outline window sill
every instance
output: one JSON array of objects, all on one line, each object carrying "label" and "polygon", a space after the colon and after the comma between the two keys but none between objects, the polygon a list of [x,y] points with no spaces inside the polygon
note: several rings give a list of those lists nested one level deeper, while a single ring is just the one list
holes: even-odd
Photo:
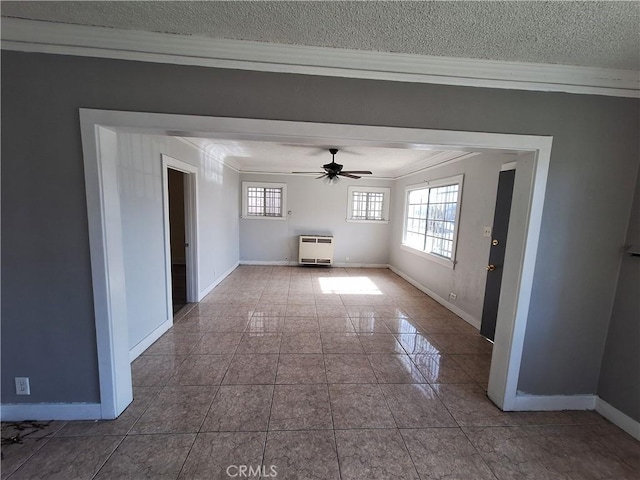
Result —
[{"label": "window sill", "polygon": [[283,220],[287,220],[287,217],[280,217],[260,216],[241,216],[241,219],[252,220],[278,220],[282,221]]},{"label": "window sill", "polygon": [[401,244],[400,248],[405,251],[417,255],[444,266],[451,269],[455,269],[455,260],[451,260],[441,257],[437,255],[415,249],[404,244]]},{"label": "window sill", "polygon": [[347,218],[345,222],[352,223],[360,223],[379,224],[388,224],[390,220],[364,220]]}]

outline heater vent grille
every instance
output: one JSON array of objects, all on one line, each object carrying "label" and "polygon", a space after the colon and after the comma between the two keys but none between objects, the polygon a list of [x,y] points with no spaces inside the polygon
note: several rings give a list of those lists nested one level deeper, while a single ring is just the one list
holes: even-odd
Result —
[{"label": "heater vent grille", "polygon": [[299,263],[306,265],[331,265],[333,261],[334,237],[330,236],[308,235],[301,235],[299,238]]}]

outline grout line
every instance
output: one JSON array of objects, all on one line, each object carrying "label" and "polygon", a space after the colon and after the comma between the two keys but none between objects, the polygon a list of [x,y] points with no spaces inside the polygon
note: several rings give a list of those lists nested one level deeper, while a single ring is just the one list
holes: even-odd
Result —
[{"label": "grout line", "polygon": [[[37,437],[32,440],[37,441],[45,440],[40,447],[35,450],[28,455],[22,462],[20,462],[14,470],[7,478],[13,477],[28,461],[50,442],[51,439],[55,437],[60,430],[59,430],[52,435],[46,435],[41,437]],[[13,421],[8,423],[14,423]],[[63,436],[58,438],[64,438]]]},{"label": "grout line", "polygon": [[[380,386],[380,381],[371,362],[370,355],[366,355],[366,356],[371,368],[373,371],[377,381],[376,385],[390,413],[395,425],[397,434],[399,435],[402,442],[408,455],[413,467],[416,474],[420,479],[419,475],[418,470],[407,446],[404,438],[401,433],[399,425],[393,410],[390,405],[387,397],[384,391]],[[407,351],[402,347],[405,352]]]},{"label": "grout line", "polygon": [[123,435],[119,442],[117,444],[109,454],[105,460],[101,463],[99,467],[91,478],[92,480],[96,478],[101,470],[106,464],[127,437],[127,435]]},{"label": "grout line", "polygon": [[[125,436],[128,436],[139,421],[147,411],[165,387],[132,387],[135,388],[158,388],[158,390],[152,397],[144,410],[133,423],[130,427],[125,434]],[[135,402],[135,395],[134,400]]]},{"label": "grout line", "polygon": [[273,380],[273,385],[271,401],[269,413],[264,439],[264,443],[261,461],[260,465],[264,466],[264,464],[266,453],[266,449],[268,441],[270,429],[270,422],[273,406],[275,395],[276,384],[277,378],[277,373],[279,368],[280,360],[280,354],[282,346],[284,335],[280,333],[280,341],[278,351],[278,357],[276,361],[276,369]]},{"label": "grout line", "polygon": [[186,463],[197,440],[199,435],[199,432],[198,432],[194,434],[194,437],[192,442],[187,453],[184,458],[184,459],[180,468],[180,470],[178,470],[178,476],[175,478],[178,478],[182,472]]},{"label": "grout line", "polygon": [[[464,437],[473,448],[482,462],[487,467],[496,480],[498,477],[498,472],[494,471],[491,465],[485,460],[484,456],[480,450],[476,446],[462,427],[459,424],[459,429]],[[497,426],[491,426],[488,428],[495,427]],[[456,419],[456,423],[458,423],[457,421]]]},{"label": "grout line", "polygon": [[328,378],[326,362],[326,357],[324,352],[324,348],[322,340],[322,336],[320,333],[320,339],[322,356],[325,373],[325,378],[327,381],[326,385],[331,419],[332,427],[332,431],[334,442],[335,451],[338,468],[338,473],[340,480],[342,480],[342,472],[340,458],[338,452],[338,447],[335,424],[333,410],[331,402],[330,386]]}]

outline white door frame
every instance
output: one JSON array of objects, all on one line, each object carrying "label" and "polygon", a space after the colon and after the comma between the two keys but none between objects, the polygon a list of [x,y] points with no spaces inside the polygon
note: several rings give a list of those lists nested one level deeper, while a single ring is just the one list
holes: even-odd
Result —
[{"label": "white door frame", "polygon": [[162,154],[163,197],[164,217],[165,249],[165,267],[166,273],[168,319],[173,316],[172,303],[171,248],[169,212],[168,168],[182,172],[185,176],[184,190],[185,204],[185,248],[187,276],[187,302],[197,302],[199,293],[198,274],[198,198],[197,193],[198,171],[196,167],[165,154]]},{"label": "white door frame", "polygon": [[131,399],[131,379],[126,332],[126,309],[123,317],[120,303],[122,292],[114,278],[121,270],[120,218],[116,179],[113,173],[117,152],[107,144],[115,141],[115,130],[122,129],[151,134],[200,136],[224,139],[253,140],[321,145],[334,142],[356,145],[407,148],[416,145],[461,149],[504,149],[531,152],[530,175],[523,179],[523,201],[526,211],[523,217],[521,242],[510,242],[520,261],[510,263],[504,272],[516,281],[503,283],[489,383],[488,396],[504,411],[518,408],[517,389],[523,346],[535,269],[552,142],[552,137],[368,126],[178,115],[80,109],[90,241],[102,414],[103,418],[114,418],[126,408]]}]

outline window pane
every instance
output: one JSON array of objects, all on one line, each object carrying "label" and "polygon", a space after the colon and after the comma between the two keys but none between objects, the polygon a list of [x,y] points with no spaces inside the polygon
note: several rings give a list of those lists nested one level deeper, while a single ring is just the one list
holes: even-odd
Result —
[{"label": "window pane", "polygon": [[444,215],[445,220],[455,222],[456,218],[457,203],[450,203],[445,205],[445,211],[445,217]]},{"label": "window pane", "polygon": [[429,189],[421,189],[419,190],[414,190],[410,191],[409,196],[409,203],[414,204],[427,203],[428,201]]},{"label": "window pane", "polygon": [[439,220],[444,219],[444,205],[442,204],[431,204],[429,205],[428,214],[428,218],[431,219]]},{"label": "window pane", "polygon": [[247,215],[254,216],[267,216],[282,217],[282,188],[264,187],[247,187]]},{"label": "window pane", "polygon": [[424,246],[425,236],[415,233],[408,233],[405,240],[407,245],[411,247],[419,250],[423,250]]},{"label": "window pane", "polygon": [[366,219],[366,193],[362,192],[354,192],[353,196],[352,215],[353,219]]},{"label": "window pane", "polygon": [[367,197],[367,219],[372,220],[382,220],[383,202],[384,198],[384,194],[379,192],[368,192]]},{"label": "window pane", "polygon": [[282,216],[281,206],[282,194],[282,188],[265,188],[265,207],[264,216]]},{"label": "window pane", "polygon": [[264,210],[264,189],[260,187],[249,187],[247,190],[247,214],[255,216],[256,215],[262,215]]},{"label": "window pane", "polygon": [[408,197],[405,239],[405,243],[410,247],[452,259],[454,234],[457,220],[456,216],[459,191],[459,184],[443,186],[409,191]]},{"label": "window pane", "polygon": [[383,220],[384,193],[378,192],[353,192],[352,197],[352,205],[351,216],[353,219],[364,220]]},{"label": "window pane", "polygon": [[429,252],[431,253],[433,250],[433,244],[434,238],[432,237],[427,237],[424,249],[424,251]]}]

